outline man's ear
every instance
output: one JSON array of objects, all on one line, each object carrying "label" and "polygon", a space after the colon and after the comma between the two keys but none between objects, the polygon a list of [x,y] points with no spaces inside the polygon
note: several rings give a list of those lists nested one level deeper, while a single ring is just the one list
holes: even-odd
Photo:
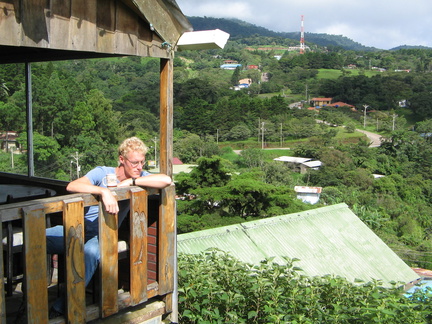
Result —
[{"label": "man's ear", "polygon": [[121,155],[119,157],[119,162],[121,165],[124,164],[125,160],[124,162],[124,157],[125,156]]}]

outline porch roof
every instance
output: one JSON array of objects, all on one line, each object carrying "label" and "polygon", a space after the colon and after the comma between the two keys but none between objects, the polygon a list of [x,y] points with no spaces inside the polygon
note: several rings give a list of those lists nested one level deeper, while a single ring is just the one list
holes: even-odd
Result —
[{"label": "porch roof", "polygon": [[22,0],[14,1],[0,0],[1,9],[0,14],[0,63],[15,63],[62,60],[130,55],[169,58],[171,49],[175,49],[177,42],[182,34],[193,29],[191,25],[174,0],[108,0],[104,1],[90,0],[45,1],[35,0]]}]

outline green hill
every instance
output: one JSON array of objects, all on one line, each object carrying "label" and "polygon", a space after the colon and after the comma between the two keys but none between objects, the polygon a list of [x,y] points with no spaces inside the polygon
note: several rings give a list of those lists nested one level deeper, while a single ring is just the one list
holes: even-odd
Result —
[{"label": "green hill", "polygon": [[[275,32],[265,28],[261,27],[236,19],[217,18],[205,17],[188,17],[195,30],[201,30],[220,29],[230,34],[232,39],[252,36],[257,35],[261,36],[286,38],[294,40],[298,42],[300,38],[300,32]],[[322,33],[311,33],[305,32],[305,38],[306,44],[315,44],[319,46],[332,47],[341,47],[347,50],[364,51],[378,51],[379,49],[371,47],[367,47],[344,36],[340,35],[333,35]]]}]

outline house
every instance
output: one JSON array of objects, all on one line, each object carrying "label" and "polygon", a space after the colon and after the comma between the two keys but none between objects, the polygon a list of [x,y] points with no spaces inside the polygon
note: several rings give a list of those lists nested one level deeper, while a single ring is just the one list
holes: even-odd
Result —
[{"label": "house", "polygon": [[331,106],[336,108],[341,107],[349,107],[352,111],[356,111],[356,110],[355,106],[342,102],[337,102],[330,104],[327,106]]},{"label": "house", "polygon": [[322,189],[321,187],[317,187],[299,186],[295,186],[294,189],[297,194],[297,198],[302,200],[303,202],[307,203],[314,204],[318,203]]},{"label": "house", "polygon": [[320,107],[324,106],[329,105],[332,103],[332,99],[334,98],[312,98],[310,101],[311,105],[316,107]]},{"label": "house", "polygon": [[20,145],[18,141],[19,134],[18,132],[10,131],[0,132],[0,145],[2,150],[6,152],[8,152],[12,151],[18,153],[19,153],[20,149]]},{"label": "house", "polygon": [[318,169],[322,166],[322,162],[318,160],[310,160],[312,161],[307,161],[300,164],[300,173],[302,174],[307,173],[308,170],[320,170]]},{"label": "house", "polygon": [[314,161],[310,158],[297,157],[287,156],[282,156],[280,157],[272,159],[275,161],[279,161],[283,162],[289,166],[293,171],[302,173],[306,173],[308,169],[312,169],[317,170],[322,165],[321,161]]},{"label": "house", "polygon": [[257,65],[247,65],[246,69],[249,70],[258,70],[259,68],[259,66]]},{"label": "house", "polygon": [[358,279],[368,282],[375,280],[382,280],[383,286],[392,287],[392,282],[401,282],[407,284],[413,284],[420,276],[401,259],[366,225],[352,212],[346,204],[337,204],[329,206],[281,216],[272,217],[244,223],[177,235],[179,253],[198,254],[210,248],[217,248],[230,254],[241,261],[255,265],[267,258],[273,258],[274,263],[285,264],[284,257],[295,258],[300,260],[294,264],[301,269],[301,273],[309,277],[330,275],[343,277],[354,284]]},{"label": "house", "polygon": [[244,85],[248,85],[252,84],[252,79],[250,78],[246,78],[239,80],[239,84],[242,85],[242,84]]},{"label": "house", "polygon": [[223,64],[219,67],[222,69],[229,70],[234,70],[238,67],[239,67],[243,66],[240,64],[236,64],[232,63],[234,64]]}]

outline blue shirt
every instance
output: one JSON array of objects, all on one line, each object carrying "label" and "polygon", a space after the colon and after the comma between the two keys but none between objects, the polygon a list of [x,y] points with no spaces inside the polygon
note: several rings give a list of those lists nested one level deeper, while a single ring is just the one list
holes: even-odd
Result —
[{"label": "blue shirt", "polygon": [[[85,208],[85,214],[84,218],[85,224],[86,237],[98,235],[98,231],[99,227],[98,223],[99,209],[99,205],[93,205]],[[90,181],[93,185],[105,188],[107,187],[103,180],[107,174],[111,173],[115,173],[115,167],[98,166],[89,172],[85,175]],[[129,211],[129,201],[120,201],[119,206],[120,210],[118,216],[118,225],[119,227],[126,216]],[[150,175],[150,173],[143,170],[140,176],[145,176]]]}]

